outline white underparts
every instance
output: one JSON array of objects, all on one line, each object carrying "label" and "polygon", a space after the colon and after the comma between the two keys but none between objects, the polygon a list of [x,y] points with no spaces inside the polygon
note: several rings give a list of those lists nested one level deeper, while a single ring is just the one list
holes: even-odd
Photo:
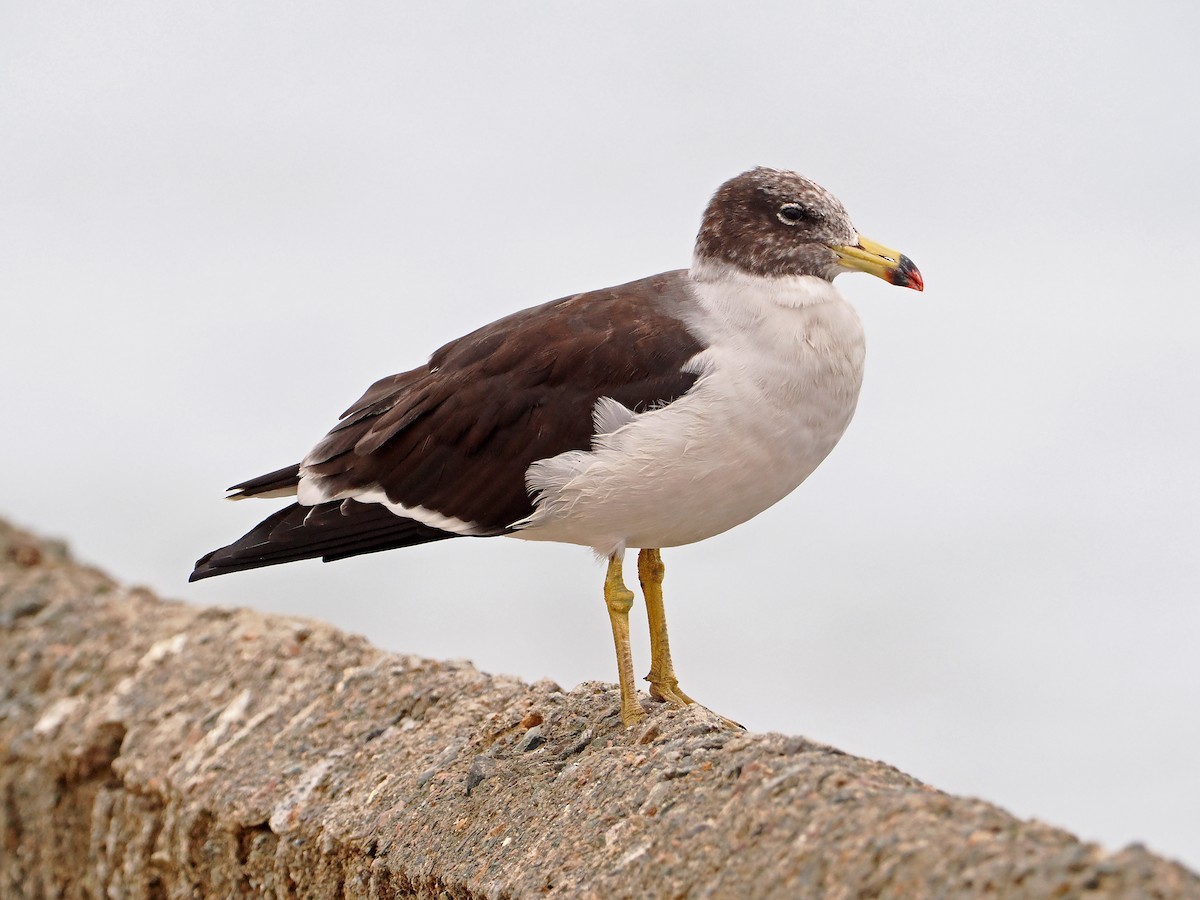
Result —
[{"label": "white underparts", "polygon": [[740,273],[692,284],[695,301],[685,323],[706,347],[685,368],[701,376],[686,394],[663,407],[635,413],[606,397],[596,404],[593,415],[596,428],[592,449],[571,451],[531,464],[525,480],[535,499],[535,512],[518,524],[517,538],[582,543],[604,556],[631,547],[667,547],[702,540],[740,524],[782,499],[809,475],[837,443],[854,413],[861,381],[865,347],[859,318],[827,280],[809,276],[769,279]]}]

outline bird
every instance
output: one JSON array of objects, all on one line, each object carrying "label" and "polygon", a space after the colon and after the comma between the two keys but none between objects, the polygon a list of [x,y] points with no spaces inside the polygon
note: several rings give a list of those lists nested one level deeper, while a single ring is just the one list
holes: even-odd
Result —
[{"label": "bird", "polygon": [[189,580],[318,557],[328,561],[464,536],[563,542],[590,548],[607,564],[603,590],[617,655],[621,722],[629,728],[646,716],[635,687],[628,629],[634,594],[624,583],[624,554],[634,548],[650,631],[650,697],[678,708],[695,702],[681,688],[672,662],[664,606],[662,549],[703,541],[743,523],[793,492],[829,454],[852,420],[862,382],[865,348],[861,318],[832,282],[845,271],[865,272],[902,287],[923,291],[923,278],[910,258],[861,236],[836,196],[800,174],[759,166],[720,185],[703,213],[690,266],[616,286],[568,296],[505,316],[442,346],[423,365],[376,381],[300,462],[230,487],[228,499],[295,498],[234,542],[200,557]]}]

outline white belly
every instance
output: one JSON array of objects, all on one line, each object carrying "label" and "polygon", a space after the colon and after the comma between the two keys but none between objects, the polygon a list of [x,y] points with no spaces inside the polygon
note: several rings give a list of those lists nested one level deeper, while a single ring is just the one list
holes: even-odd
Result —
[{"label": "white belly", "polygon": [[805,299],[817,294],[822,301],[794,307],[750,303],[741,295],[733,317],[727,307],[728,295],[699,308],[694,326],[710,346],[693,361],[701,376],[691,391],[668,406],[636,415],[613,432],[598,436],[591,451],[571,451],[533,464],[526,475],[529,486],[536,494],[536,509],[514,537],[582,544],[605,556],[632,547],[668,547],[703,540],[749,520],[793,491],[831,451],[852,419],[861,383],[864,354],[863,334],[857,315],[826,281],[816,286],[805,284]]}]

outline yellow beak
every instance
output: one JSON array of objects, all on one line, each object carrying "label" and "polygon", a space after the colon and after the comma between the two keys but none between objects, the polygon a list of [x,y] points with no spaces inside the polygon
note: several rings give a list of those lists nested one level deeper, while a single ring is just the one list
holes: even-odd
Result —
[{"label": "yellow beak", "polygon": [[896,285],[913,289],[919,291],[923,291],[923,279],[919,271],[910,259],[897,251],[876,243],[860,235],[856,246],[832,246],[842,266],[849,269],[866,272]]}]

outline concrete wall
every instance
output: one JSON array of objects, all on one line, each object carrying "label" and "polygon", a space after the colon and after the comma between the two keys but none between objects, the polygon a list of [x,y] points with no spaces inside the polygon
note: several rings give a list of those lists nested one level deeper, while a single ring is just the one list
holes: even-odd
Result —
[{"label": "concrete wall", "polygon": [[391,655],[320,623],[235,609],[199,609],[157,599],[71,562],[64,550],[0,524],[0,896],[7,897],[697,897],[1200,897],[1200,877],[1135,846],[1112,855],[1043,824],[1020,821],[985,802],[946,795],[882,763],[858,759],[800,737],[733,733],[702,710],[657,710],[632,731],[621,728],[613,686],[589,683],[569,692],[552,683],[487,676],[467,665]]}]

